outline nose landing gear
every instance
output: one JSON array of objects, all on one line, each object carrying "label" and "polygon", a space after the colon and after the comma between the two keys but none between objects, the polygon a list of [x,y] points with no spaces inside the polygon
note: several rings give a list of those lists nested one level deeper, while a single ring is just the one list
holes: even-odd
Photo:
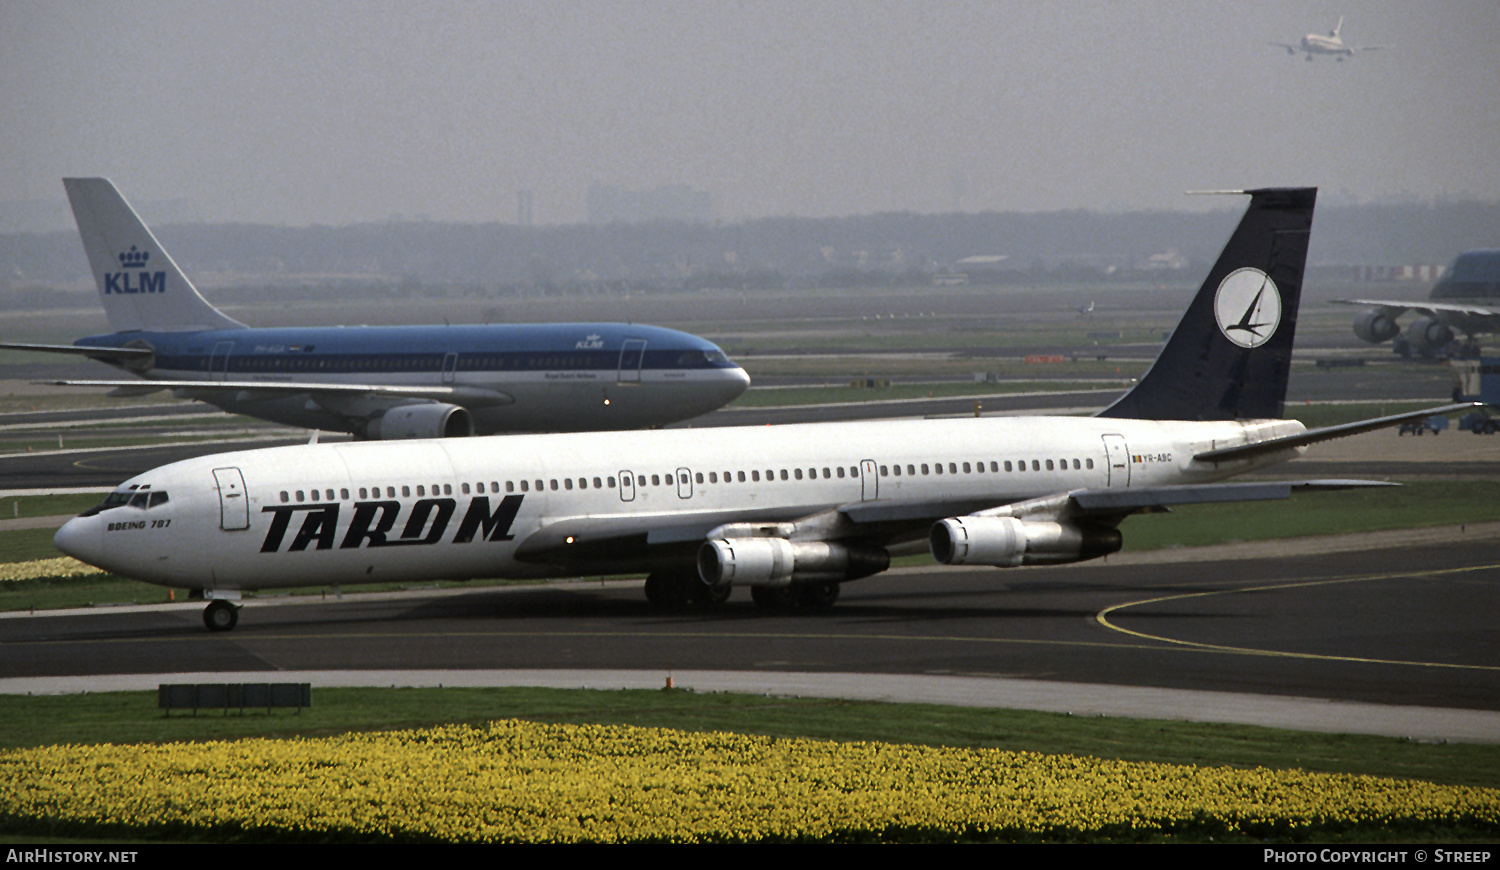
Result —
[{"label": "nose landing gear", "polygon": [[239,606],[229,601],[220,599],[213,599],[203,613],[204,624],[210,631],[219,632],[232,630],[237,624]]}]

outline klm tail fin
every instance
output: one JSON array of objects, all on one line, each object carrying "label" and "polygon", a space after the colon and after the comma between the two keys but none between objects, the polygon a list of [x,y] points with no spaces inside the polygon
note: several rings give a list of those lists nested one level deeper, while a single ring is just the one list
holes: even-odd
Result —
[{"label": "klm tail fin", "polygon": [[67,178],[63,180],[109,324],[117,331],[225,329],[241,328],[245,326],[222,313],[199,294],[147,227],[107,178]]},{"label": "klm tail fin", "polygon": [[1149,371],[1137,385],[1102,413],[1102,417],[1162,420],[1220,420],[1281,418],[1288,381],[1293,339],[1316,194],[1316,188],[1247,190],[1252,202],[1212,270]]}]

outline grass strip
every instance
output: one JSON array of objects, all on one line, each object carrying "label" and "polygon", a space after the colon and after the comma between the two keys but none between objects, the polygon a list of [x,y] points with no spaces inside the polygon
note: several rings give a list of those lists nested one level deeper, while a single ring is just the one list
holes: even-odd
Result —
[{"label": "grass strip", "polygon": [[[1491,746],[1418,744],[1381,738],[1295,734],[1263,728],[1072,717],[1055,714],[658,691],[587,692],[538,689],[327,689],[302,713],[163,715],[153,709],[150,692],[0,700],[5,720],[27,724],[5,735],[8,746],[90,745],[98,749],[2,755],[0,831],[100,836],[197,837],[215,841],[643,841],[1101,841],[1263,839],[1294,841],[1429,838],[1484,840],[1500,831],[1500,795],[1493,787],[1500,750]],[[276,737],[277,743],[182,743],[254,737]],[[128,805],[125,818],[108,809]]]}]

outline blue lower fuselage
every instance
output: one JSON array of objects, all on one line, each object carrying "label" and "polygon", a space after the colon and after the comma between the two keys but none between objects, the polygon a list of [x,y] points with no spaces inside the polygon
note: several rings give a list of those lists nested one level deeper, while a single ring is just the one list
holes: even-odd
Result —
[{"label": "blue lower fuselage", "polygon": [[[203,381],[203,387],[177,388],[178,393],[231,411],[300,427],[357,432],[363,420],[404,401],[390,396],[329,395],[285,389],[288,383],[376,385],[386,387],[455,387],[455,400],[473,415],[476,433],[621,429],[660,425],[700,415],[729,403],[748,387],[748,376],[715,345],[690,334],[653,326],[586,324],[281,328],[196,331],[134,331],[87,337],[75,343],[87,347],[150,347],[153,356],[120,365],[150,380]],[[251,381],[266,383],[266,390],[244,388]],[[235,383],[235,388],[214,387],[221,382]]]}]

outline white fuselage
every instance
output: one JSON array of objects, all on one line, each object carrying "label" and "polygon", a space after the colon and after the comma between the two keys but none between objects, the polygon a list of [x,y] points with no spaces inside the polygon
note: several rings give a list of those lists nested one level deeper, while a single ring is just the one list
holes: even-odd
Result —
[{"label": "white fuselage", "polygon": [[1314,34],[1310,34],[1303,37],[1302,42],[1303,49],[1312,53],[1333,54],[1352,54],[1352,50],[1343,44],[1341,39],[1334,37],[1327,37]]},{"label": "white fuselage", "polygon": [[[555,556],[595,538],[637,532],[647,543],[702,540],[709,530],[724,523],[788,522],[849,505],[942,502],[979,510],[1066,491],[1211,482],[1292,458],[1295,450],[1215,466],[1192,459],[1199,452],[1303,431],[1298,422],[1164,422],[1093,418],[1018,417],[979,419],[884,421],[747,428],[504,436],[412,442],[305,445],[224,454],[171,464],[131,479],[115,492],[119,505],[69,521],[55,539],[62,550],[109,571],[168,586],[229,590],[372,582],[594,574],[631,570],[626,558],[581,570],[577,561]],[[924,529],[907,529],[883,542],[890,547],[922,539]]]}]

